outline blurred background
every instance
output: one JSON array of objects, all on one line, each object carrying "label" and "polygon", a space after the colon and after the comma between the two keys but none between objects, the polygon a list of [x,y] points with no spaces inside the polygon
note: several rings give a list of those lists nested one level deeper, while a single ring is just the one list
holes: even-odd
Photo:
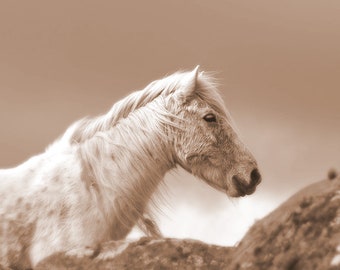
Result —
[{"label": "blurred background", "polygon": [[[31,156],[41,152],[79,118],[105,113],[114,103],[134,90],[142,89],[150,82],[178,70],[189,70],[200,64],[202,70],[215,71],[221,83],[221,92],[245,142],[257,158],[264,179],[255,194],[249,197],[231,200],[181,170],[166,176],[167,190],[158,221],[165,236],[200,239],[209,243],[232,245],[238,242],[254,220],[261,218],[299,189],[311,183],[325,178],[330,167],[340,168],[340,2],[335,0],[323,1],[273,1],[267,0],[245,1],[208,0],[166,1],[151,0],[139,1],[68,1],[64,0],[54,1],[37,0],[25,1],[2,0],[0,4],[0,166],[4,168],[16,166]],[[139,236],[136,230],[130,237]]]}]

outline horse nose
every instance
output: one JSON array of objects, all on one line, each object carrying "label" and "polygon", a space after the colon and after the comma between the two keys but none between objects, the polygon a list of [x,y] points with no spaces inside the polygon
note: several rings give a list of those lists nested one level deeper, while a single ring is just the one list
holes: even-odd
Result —
[{"label": "horse nose", "polygon": [[259,169],[253,169],[250,175],[250,180],[249,182],[247,181],[243,178],[238,175],[234,175],[232,178],[232,181],[234,185],[238,191],[241,196],[248,195],[254,192],[255,191],[255,187],[261,182],[261,176],[258,170]]},{"label": "horse nose", "polygon": [[251,178],[250,185],[252,187],[254,187],[258,185],[261,181],[261,176],[257,168],[255,169],[253,169],[250,175],[250,180]]}]

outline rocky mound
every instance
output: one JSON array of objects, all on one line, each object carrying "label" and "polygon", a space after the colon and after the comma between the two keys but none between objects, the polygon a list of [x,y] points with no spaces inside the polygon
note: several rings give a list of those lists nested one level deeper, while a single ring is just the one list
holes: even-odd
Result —
[{"label": "rocky mound", "polygon": [[108,243],[98,252],[86,258],[79,258],[62,254],[55,254],[38,265],[37,269],[234,269],[285,269],[289,270],[298,269],[340,269],[340,177],[331,180],[321,181],[302,190],[293,196],[268,216],[257,222],[252,227],[237,247],[219,247],[192,240],[162,239],[143,238],[138,241],[130,243],[124,251],[116,256],[101,256],[111,250],[116,249],[117,243]]},{"label": "rocky mound", "polygon": [[[212,245],[208,245],[202,242],[193,240],[161,239],[141,238],[139,241],[133,242],[120,254],[114,257],[106,256],[101,256],[101,254],[108,254],[110,248],[114,248],[115,243],[108,243],[98,255],[94,258],[78,258],[61,254],[54,255],[38,265],[37,269],[49,269],[53,270],[60,269],[80,270],[114,269],[217,269],[226,269],[230,262],[229,255],[233,248],[224,247]],[[101,257],[107,257],[102,260]]]},{"label": "rocky mound", "polygon": [[340,178],[332,181],[327,180],[316,183],[300,191],[269,215],[256,223],[249,231],[235,249],[233,253],[233,259],[230,269],[285,269],[289,270],[298,269],[340,269]]}]

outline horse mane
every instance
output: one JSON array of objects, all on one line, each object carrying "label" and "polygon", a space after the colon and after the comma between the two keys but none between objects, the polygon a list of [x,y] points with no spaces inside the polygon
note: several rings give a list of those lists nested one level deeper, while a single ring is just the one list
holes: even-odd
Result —
[{"label": "horse mane", "polygon": [[[138,213],[139,201],[150,195],[155,186],[159,185],[159,179],[163,177],[159,172],[158,166],[150,166],[146,163],[147,157],[150,153],[143,147],[143,143],[153,137],[152,141],[163,142],[169,139],[161,127],[176,125],[170,121],[174,116],[166,107],[166,97],[175,94],[179,88],[190,72],[178,72],[162,79],[152,82],[142,90],[136,91],[114,104],[112,108],[104,115],[93,118],[84,118],[73,124],[65,133],[57,145],[58,150],[61,143],[74,145],[79,145],[79,152],[83,167],[86,184],[97,183],[102,189],[101,194],[109,201],[115,198],[109,195],[113,189],[123,197],[125,201],[110,202],[107,207],[115,206],[116,215],[119,219],[128,223],[134,218],[123,210],[128,206],[129,209],[135,209],[134,213]],[[148,171],[148,184],[139,189],[125,190],[125,187],[114,184],[112,178],[108,172],[111,170],[111,164],[105,161],[105,157],[112,155],[113,152],[117,161],[121,162],[119,166],[125,166],[124,159],[129,155],[136,159],[133,163],[137,168],[136,172]],[[222,99],[218,92],[216,79],[208,73],[200,72],[197,78],[195,93],[215,110],[231,119]],[[152,146],[155,153],[161,153],[161,159],[170,160],[174,157],[164,148],[161,142]],[[124,178],[126,182],[133,183],[135,175],[126,174]],[[156,210],[160,211],[154,196],[150,202]],[[126,119],[123,126],[117,125],[121,119]],[[162,192],[157,192],[158,198],[163,201]],[[147,212],[152,218],[153,214],[149,207]],[[88,180],[88,175],[94,180]],[[156,117],[149,118],[150,114]],[[161,185],[167,185],[163,181]],[[175,164],[175,160],[170,162]],[[129,141],[125,141],[128,137]],[[108,143],[111,147],[107,147]],[[95,137],[95,140],[90,140]]]},{"label": "horse mane", "polygon": [[[153,81],[142,90],[136,91],[114,104],[108,113],[94,118],[85,118],[80,120],[71,126],[62,137],[67,139],[72,144],[77,143],[81,143],[93,137],[98,132],[108,130],[116,125],[119,120],[127,117],[132,112],[148,104],[160,96],[165,97],[174,93],[179,87],[182,81],[188,74],[188,72],[178,72],[159,80]],[[204,72],[200,72],[197,81],[197,89],[196,93],[204,100],[210,104],[216,111],[229,116],[229,113],[226,108],[222,99],[217,90],[217,81],[211,74]]]}]

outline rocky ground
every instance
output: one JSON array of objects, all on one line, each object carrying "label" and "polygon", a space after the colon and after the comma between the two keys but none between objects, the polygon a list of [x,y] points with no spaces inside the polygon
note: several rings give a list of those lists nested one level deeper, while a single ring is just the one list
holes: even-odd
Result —
[{"label": "rocky ground", "polygon": [[208,245],[202,242],[192,240],[162,239],[143,238],[138,241],[130,243],[122,253],[116,256],[110,256],[117,247],[117,243],[108,243],[92,256],[85,258],[79,258],[62,254],[56,254],[40,263],[36,269],[78,269],[204,269],[249,269],[253,270],[272,269],[285,269],[290,270],[299,269],[327,269],[331,270],[340,269],[340,178],[336,176],[314,184],[300,191],[266,217],[255,223],[237,247],[223,247],[212,245]]},{"label": "rocky ground", "polygon": [[336,179],[332,181],[326,180],[312,185],[300,191],[277,209],[266,217],[256,223],[249,231],[235,249],[233,253],[233,259],[229,269],[285,269],[290,270],[297,269],[340,269],[340,179]]},{"label": "rocky ground", "polygon": [[91,270],[98,269],[217,269],[226,269],[231,260],[229,255],[233,248],[224,247],[209,245],[199,241],[189,240],[167,239],[159,239],[143,238],[138,241],[131,243],[120,255],[104,260],[100,259],[100,253],[95,259],[87,258],[79,259],[61,254],[55,255],[38,265],[37,269],[70,269],[74,270],[87,269]]}]

